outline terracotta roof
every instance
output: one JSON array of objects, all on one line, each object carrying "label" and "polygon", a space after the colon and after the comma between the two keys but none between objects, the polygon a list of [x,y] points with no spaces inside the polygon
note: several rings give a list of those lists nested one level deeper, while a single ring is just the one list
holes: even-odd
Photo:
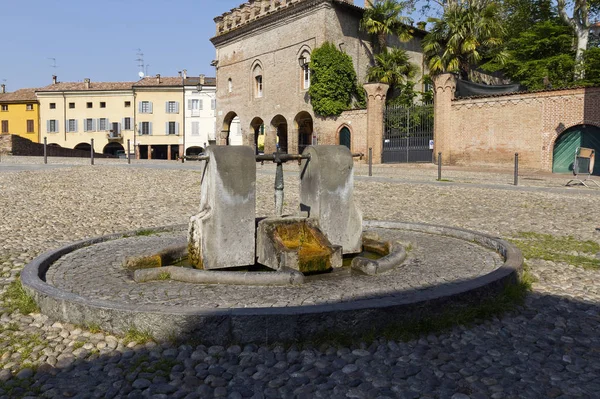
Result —
[{"label": "terracotta roof", "polygon": [[61,82],[43,87],[36,90],[38,92],[50,92],[73,91],[99,91],[122,90],[126,90],[131,89],[134,82],[92,82],[89,83],[89,88],[87,88],[87,83],[83,82]]},{"label": "terracotta roof", "polygon": [[14,92],[0,94],[0,102],[22,102],[37,101],[37,98],[35,94],[36,89],[20,89]]},{"label": "terracotta roof", "polygon": [[[199,77],[189,77],[185,79],[185,85],[196,85],[199,83],[200,79]],[[216,78],[212,77],[205,77],[204,86],[216,86]]]},{"label": "terracotta roof", "polygon": [[158,78],[155,76],[153,77],[146,77],[133,84],[134,87],[165,87],[182,86],[182,77],[160,77],[160,83]]}]

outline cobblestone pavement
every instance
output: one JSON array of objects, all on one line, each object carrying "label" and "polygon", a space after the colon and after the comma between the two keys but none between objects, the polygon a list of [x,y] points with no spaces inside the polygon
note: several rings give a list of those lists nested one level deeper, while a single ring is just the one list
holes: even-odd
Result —
[{"label": "cobblestone pavement", "polygon": [[417,292],[472,279],[489,273],[503,265],[503,260],[498,254],[477,244],[453,238],[430,234],[384,229],[371,229],[384,240],[409,243],[411,250],[403,265],[378,276],[368,276],[357,273],[350,276],[344,273],[336,277],[330,275],[326,278],[311,278],[311,282],[300,286],[269,286],[261,287],[229,285],[205,285],[200,289],[197,284],[174,281],[157,281],[140,284],[133,282],[129,272],[123,268],[123,260],[129,256],[143,256],[157,253],[159,249],[186,245],[186,232],[172,232],[140,237],[131,237],[116,241],[110,241],[77,250],[58,260],[46,273],[46,281],[57,288],[86,298],[121,303],[149,304],[210,309],[255,307],[259,308],[310,305],[355,301],[360,299],[390,297],[409,298]]},{"label": "cobblestone pavement", "polygon": [[[323,345],[205,347],[200,343],[139,343],[99,332],[90,325],[86,328],[53,322],[38,314],[22,315],[0,306],[0,397],[193,397],[410,398],[550,398],[597,397],[600,390],[600,311],[599,272],[551,260],[527,259],[533,274],[539,279],[523,307],[509,314],[470,326],[458,326],[450,330],[406,342],[378,339],[349,346]],[[198,208],[199,169],[150,162],[133,166],[104,165],[25,170],[13,166],[28,161],[14,158],[10,172],[0,166],[0,285],[3,292],[26,263],[41,252],[78,239],[137,228],[182,223]],[[421,183],[434,169],[429,165],[404,167],[381,167],[381,176],[390,182],[357,178],[356,193],[366,219],[389,219],[451,225],[509,238],[527,230],[600,243],[600,198],[596,190],[560,189],[566,178],[533,173],[528,187],[541,186],[540,190],[505,190],[510,173],[455,170],[456,180],[479,176],[474,182],[462,185]],[[273,198],[271,168],[265,164],[258,175],[258,215],[271,213]],[[292,173],[286,174],[286,213],[297,207],[297,182]],[[286,165],[288,172],[293,171],[294,165]],[[497,189],[479,183],[498,185]]]}]

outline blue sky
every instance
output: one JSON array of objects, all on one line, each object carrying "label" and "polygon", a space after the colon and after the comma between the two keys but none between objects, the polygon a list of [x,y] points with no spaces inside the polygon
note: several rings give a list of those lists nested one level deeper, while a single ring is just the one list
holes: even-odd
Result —
[{"label": "blue sky", "polygon": [[[185,68],[189,75],[200,75],[214,76],[214,68],[209,65],[215,57],[215,51],[209,39],[215,34],[214,17],[241,4],[245,0],[100,0],[0,0],[2,20],[0,24],[0,83],[6,83],[8,92],[27,87],[41,87],[51,83],[51,75],[56,74],[60,81],[82,81],[85,77],[95,81],[134,81],[138,79],[137,49],[141,49],[149,75],[176,76],[177,72]],[[363,6],[363,0],[355,0],[356,5]],[[56,58],[56,68],[52,67],[54,61],[49,58]]]}]

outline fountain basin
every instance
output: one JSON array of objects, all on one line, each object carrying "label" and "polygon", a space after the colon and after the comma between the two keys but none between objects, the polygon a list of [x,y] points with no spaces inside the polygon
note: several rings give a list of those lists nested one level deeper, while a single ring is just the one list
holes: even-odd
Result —
[{"label": "fountain basin", "polygon": [[148,332],[158,339],[193,336],[207,344],[217,344],[309,340],[325,334],[342,334],[355,336],[385,328],[388,324],[432,316],[454,306],[467,306],[502,292],[505,286],[517,282],[522,271],[523,257],[513,245],[500,239],[471,231],[441,226],[387,221],[367,221],[362,229],[379,235],[383,240],[410,243],[412,248],[403,266],[374,276],[356,275],[318,279],[299,286],[280,286],[200,285],[169,280],[137,284],[129,277],[122,265],[124,257],[146,254],[152,248],[185,246],[187,225],[158,228],[154,236],[136,236],[134,231],[81,241],[42,255],[26,266],[21,275],[23,286],[40,307],[42,312],[53,319],[85,326],[94,324],[109,332],[124,333],[132,328]]}]

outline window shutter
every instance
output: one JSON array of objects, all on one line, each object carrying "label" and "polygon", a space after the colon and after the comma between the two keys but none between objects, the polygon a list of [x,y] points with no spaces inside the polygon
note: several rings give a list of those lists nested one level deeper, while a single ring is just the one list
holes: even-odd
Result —
[{"label": "window shutter", "polygon": [[179,113],[179,102],[175,102],[175,113]]},{"label": "window shutter", "polygon": [[122,126],[121,124],[117,124],[117,134],[120,135],[121,135],[121,126]]},{"label": "window shutter", "polygon": [[122,118],[121,123],[120,127],[121,125],[124,129],[126,127],[125,124],[125,118]]},{"label": "window shutter", "polygon": [[176,122],[175,125],[175,134],[178,135],[179,135],[179,122]]},{"label": "window shutter", "polygon": [[190,99],[188,99],[188,110],[192,110],[193,109],[192,106],[192,100]]},{"label": "window shutter", "polygon": [[78,121],[76,120],[74,120],[74,132],[78,132]]},{"label": "window shutter", "polygon": [[148,134],[151,135],[152,135],[152,122],[148,122]]},{"label": "window shutter", "polygon": [[47,120],[47,126],[46,124],[47,128],[47,133],[50,133],[50,120]]},{"label": "window shutter", "polygon": [[153,104],[152,102],[148,102],[149,106],[149,113],[153,113]]},{"label": "window shutter", "polygon": [[168,135],[169,133],[169,122],[165,122],[165,134]]},{"label": "window shutter", "polygon": [[203,110],[203,99],[200,99],[199,102],[199,110]]},{"label": "window shutter", "polygon": [[60,128],[59,130],[59,120],[56,120],[56,127],[54,132],[59,132]]},{"label": "window shutter", "polygon": [[83,119],[83,131],[85,132],[89,131],[87,129],[87,126],[86,119]]},{"label": "window shutter", "polygon": [[216,99],[211,99],[211,109],[214,110],[216,109]]},{"label": "window shutter", "polygon": [[96,131],[96,120],[94,119],[92,119],[92,127],[91,131]]},{"label": "window shutter", "polygon": [[139,101],[138,104],[138,112],[140,113],[144,112],[142,110],[142,101]]},{"label": "window shutter", "polygon": [[169,101],[165,102],[165,113],[169,113],[169,102],[167,102]]}]

